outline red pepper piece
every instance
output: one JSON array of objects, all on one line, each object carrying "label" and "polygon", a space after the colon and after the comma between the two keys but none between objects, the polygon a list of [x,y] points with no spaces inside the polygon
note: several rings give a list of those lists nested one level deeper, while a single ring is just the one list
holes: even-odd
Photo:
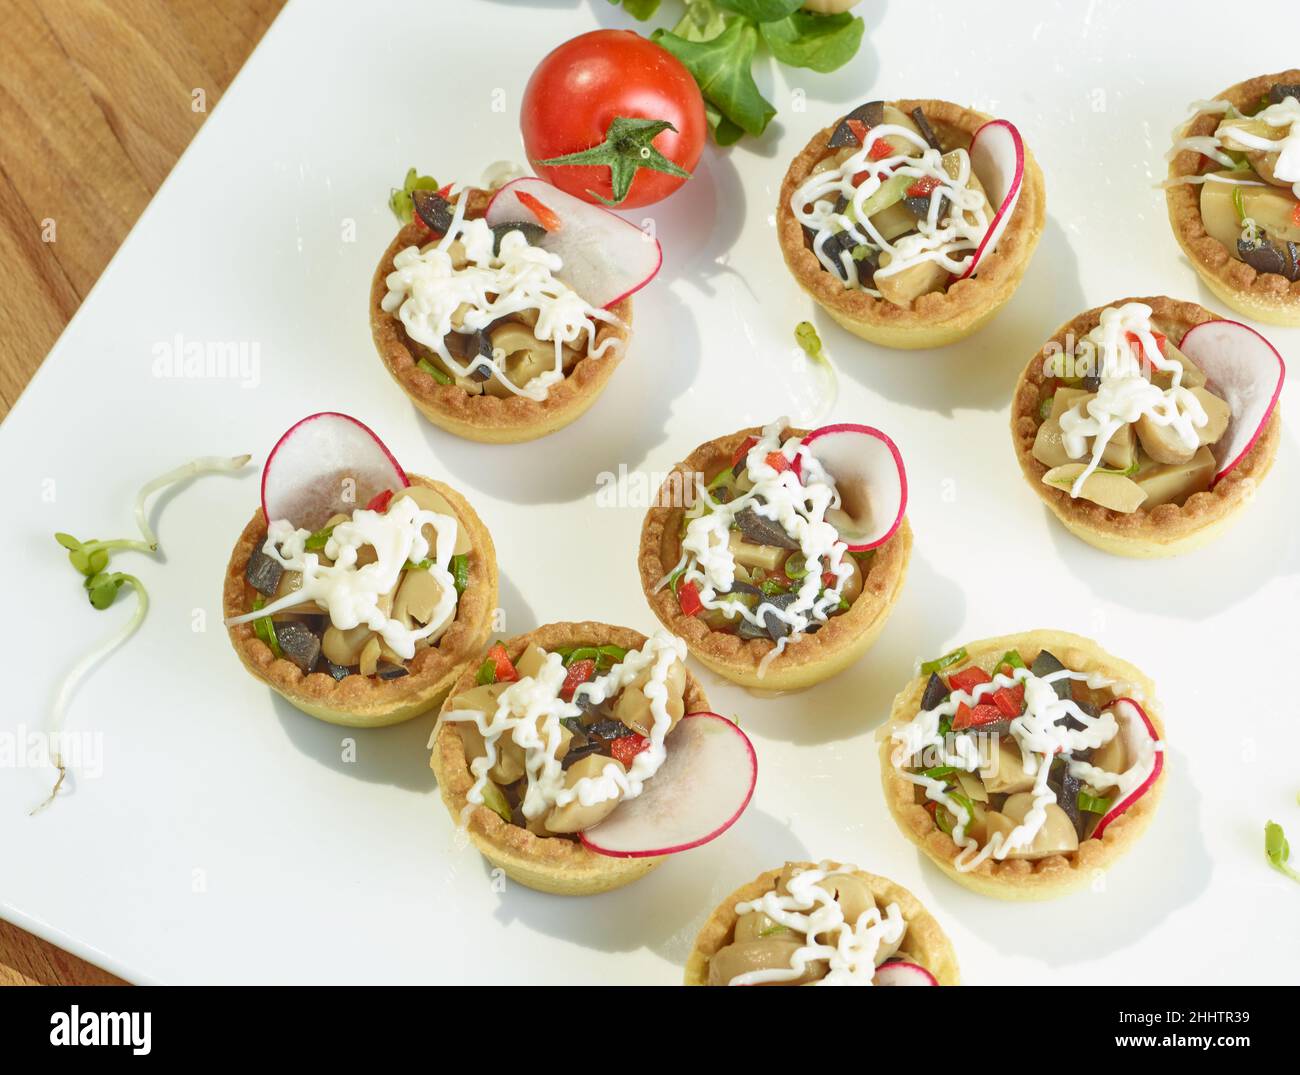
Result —
[{"label": "red pepper piece", "polygon": [[381,513],[385,512],[392,500],[394,494],[391,489],[386,489],[372,498],[366,506],[366,510],[375,511]]},{"label": "red pepper piece", "polygon": [[575,689],[592,678],[596,669],[596,661],[591,659],[584,659],[573,662],[568,668],[566,677],[561,687],[560,696],[566,700],[571,700]]},{"label": "red pepper piece", "polygon": [[611,755],[626,768],[630,767],[632,760],[649,746],[649,739],[638,734],[633,733],[615,739],[610,743]]},{"label": "red pepper piece", "polygon": [[822,586],[828,589],[833,588],[838,580],[834,572],[829,571],[822,573]]},{"label": "red pepper piece", "polygon": [[562,226],[562,222],[558,215],[537,198],[525,191],[518,191],[516,195],[520,203],[532,212],[541,226],[548,232],[554,232],[560,230]]},{"label": "red pepper piece", "polygon": [[743,460],[748,453],[758,442],[757,437],[751,436],[747,436],[732,457],[731,465],[733,468]]},{"label": "red pepper piece", "polygon": [[778,451],[768,453],[765,460],[767,464],[779,473],[793,469],[789,459],[782,453]]},{"label": "red pepper piece", "polygon": [[949,687],[953,690],[959,690],[970,693],[975,686],[990,682],[991,676],[978,667],[972,666],[950,674],[948,678]]},{"label": "red pepper piece", "polygon": [[[1153,329],[1152,334],[1155,340],[1159,352],[1163,357],[1165,350],[1167,339],[1166,335],[1158,331]],[[1126,338],[1135,350],[1141,351],[1141,343],[1138,336],[1131,332],[1126,332]]]},{"label": "red pepper piece", "polygon": [[849,119],[845,121],[849,130],[854,136],[860,144],[864,144],[869,127],[861,121],[856,119]]},{"label": "red pepper piece", "polygon": [[868,153],[868,158],[874,161],[879,161],[894,155],[895,151],[891,145],[883,139],[879,139],[873,143]]},{"label": "red pepper piece", "polygon": [[1025,690],[1023,684],[1017,684],[1016,686],[999,688],[992,696],[993,703],[1004,716],[1011,718],[1019,716],[1022,710]]},{"label": "red pepper piece", "polygon": [[679,606],[683,614],[687,616],[693,616],[703,610],[703,606],[696,584],[692,581],[687,580],[678,586],[678,594]]},{"label": "red pepper piece", "polygon": [[495,682],[511,682],[519,680],[519,674],[508,655],[502,643],[497,643],[488,649],[486,657],[494,662],[495,668]]},{"label": "red pepper piece", "polygon": [[962,703],[953,718],[952,730],[957,731],[975,728],[1004,719],[1004,714],[997,706],[981,703],[972,708]]},{"label": "red pepper piece", "polygon": [[927,197],[942,183],[937,177],[925,176],[920,178],[906,189],[906,196],[911,197]]},{"label": "red pepper piece", "polygon": [[1293,209],[1291,217],[1292,222],[1296,227],[1300,227],[1300,202]]}]

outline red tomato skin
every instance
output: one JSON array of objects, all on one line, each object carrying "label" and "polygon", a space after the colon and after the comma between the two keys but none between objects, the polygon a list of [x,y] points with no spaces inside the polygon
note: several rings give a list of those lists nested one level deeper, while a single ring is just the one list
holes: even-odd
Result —
[{"label": "red tomato skin", "polygon": [[[576,196],[592,202],[588,189],[607,199],[614,197],[607,166],[544,166],[539,161],[591,148],[603,142],[608,126],[616,116],[668,120],[677,131],[665,130],[654,139],[654,147],[689,172],[696,168],[708,133],[702,97],[693,77],[672,54],[645,38],[628,30],[596,30],[562,43],[541,61],[526,86],[521,106],[521,123],[526,155],[539,177]],[[680,178],[640,168],[620,209],[636,208],[658,202],[686,182]]]}]

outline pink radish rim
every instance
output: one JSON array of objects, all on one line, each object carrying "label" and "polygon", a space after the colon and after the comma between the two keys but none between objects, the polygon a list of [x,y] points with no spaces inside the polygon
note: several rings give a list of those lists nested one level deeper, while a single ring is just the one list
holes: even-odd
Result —
[{"label": "pink radish rim", "polygon": [[[635,294],[646,286],[658,275],[663,263],[663,248],[657,237],[650,240],[654,242],[658,259],[652,272],[639,284],[606,303],[601,309],[608,309]],[[537,176],[522,176],[508,182],[495,191],[484,210],[485,215],[490,210],[492,205],[502,193],[520,182],[529,181],[537,181],[558,190],[560,189]],[[622,216],[594,203],[584,203],[617,219],[637,231],[644,237],[646,233]]]},{"label": "pink radish rim", "polygon": [[266,457],[261,476],[259,492],[264,519],[270,522],[265,506],[265,491],[267,471],[272,460],[282,444],[299,428],[307,423],[323,417],[332,417],[344,419],[361,428],[372,438],[393,466],[403,483],[403,487],[410,487],[410,482],[405,471],[385,444],[369,426],[352,416],[339,412],[318,412],[301,419],[282,434]]},{"label": "pink radish rim", "polygon": [[1268,425],[1280,397],[1286,374],[1286,365],[1281,355],[1268,339],[1250,326],[1225,318],[1217,318],[1190,327],[1180,340],[1178,346],[1181,351],[1184,341],[1197,329],[1207,325],[1218,323],[1230,324],[1248,331],[1254,335],[1271,350],[1277,359],[1280,372],[1275,389],[1261,420],[1251,438],[1236,458],[1216,474],[1212,483],[1212,487],[1239,465],[1242,460],[1250,453]]},{"label": "pink radish rim", "polygon": [[815,429],[804,437],[801,443],[807,445],[825,435],[847,432],[873,436],[881,440],[891,452],[899,472],[900,488],[900,504],[897,517],[888,532],[878,540],[862,544],[844,543],[850,551],[868,551],[884,544],[896,534],[905,516],[908,499],[908,482],[905,467],[901,453],[896,444],[887,434],[877,428],[853,423],[840,423]]},{"label": "pink radish rim", "polygon": [[883,964],[877,968],[877,976],[887,968],[909,968],[922,974],[929,980],[929,984],[933,986],[939,986],[937,978],[926,968],[918,964],[908,961],[895,960]]},{"label": "pink radish rim", "polygon": [[[1163,772],[1164,750],[1156,750],[1152,770],[1146,780],[1120,803],[1105,814],[1094,829],[1090,838],[1095,839],[1100,838],[1110,823],[1127,811],[1134,803],[1146,793]],[[1143,722],[1153,742],[1159,742],[1160,738],[1153,724],[1140,704],[1132,698],[1124,697],[1116,700],[1109,709],[1125,702],[1134,708]]]},{"label": "pink radish rim", "polygon": [[708,717],[725,722],[741,737],[748,751],[751,769],[750,788],[743,801],[733,815],[724,823],[708,834],[696,840],[669,848],[640,851],[615,852],[603,850],[588,842],[585,830],[578,834],[583,845],[592,852],[609,858],[636,858],[661,857],[690,850],[710,842],[732,827],[748,807],[756,788],[758,767],[756,751],[752,743],[736,723],[711,711],[699,711],[684,715],[683,720],[699,717]]},{"label": "pink radish rim", "polygon": [[[984,238],[972,257],[970,264],[958,279],[965,279],[971,276],[977,269],[989,240],[996,230],[1007,210],[1008,205],[1017,197],[1022,184],[1025,167],[1025,156],[1023,140],[1014,124],[1004,119],[995,119],[981,126],[972,138],[972,144],[988,126],[999,125],[1007,127],[1014,136],[1017,152],[1016,170],[1010,187],[991,222]],[[998,240],[1003,237],[999,233]]]}]

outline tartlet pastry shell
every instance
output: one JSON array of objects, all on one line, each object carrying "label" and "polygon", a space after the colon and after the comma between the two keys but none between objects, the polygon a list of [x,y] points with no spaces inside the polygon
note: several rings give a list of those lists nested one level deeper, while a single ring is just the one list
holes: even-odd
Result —
[{"label": "tartlet pastry shell", "polygon": [[[680,525],[684,507],[653,506],[644,520],[638,556],[638,566],[643,590],[655,615],[667,629],[685,640],[692,655],[713,672],[744,687],[766,691],[790,691],[810,687],[844,670],[864,655],[878,637],[900,595],[910,555],[913,534],[905,517],[894,535],[879,548],[864,572],[863,591],[847,612],[831,617],[818,631],[791,645],[758,676],[759,664],[776,644],[765,639],[745,640],[726,632],[712,631],[697,618],[684,616],[669,586],[658,587],[680,559]],[[681,475],[700,474],[711,476],[728,464],[745,437],[762,433],[757,426],[703,444],[673,469]],[[681,480],[668,478],[655,504],[666,504],[669,491]],[[808,431],[791,428],[785,434],[803,436]]]},{"label": "tartlet pastry shell", "polygon": [[[931,973],[940,985],[959,985],[959,970],[955,953],[948,938],[936,920],[910,891],[888,879],[856,869],[853,875],[867,883],[880,906],[897,903],[908,928],[903,948]],[[710,958],[731,941],[738,918],[735,908],[738,903],[754,900],[775,889],[782,870],[774,869],[766,872],[734,892],[717,906],[698,934],[685,968],[684,985],[703,986],[708,984]],[[813,869],[816,864],[806,862],[794,864]],[[841,864],[832,862],[831,868],[839,868]]]},{"label": "tartlet pastry shell", "polygon": [[[880,762],[885,801],[901,832],[954,881],[980,894],[1008,900],[1047,900],[1089,884],[1134,844],[1152,821],[1167,780],[1170,762],[1166,751],[1161,775],[1134,804],[1106,827],[1101,839],[1085,839],[1076,852],[1035,860],[987,860],[974,870],[960,873],[953,864],[961,851],[953,840],[939,829],[929,812],[913,798],[914,785],[901,776],[893,767],[891,731],[911,720],[918,713],[928,676],[915,677],[894,700],[889,720],[878,733]],[[1154,684],[1136,667],[1105,652],[1092,640],[1067,632],[1043,629],[967,643],[970,662],[992,673],[994,663],[1009,649],[1017,649],[1028,664],[1045,648],[1076,672],[1101,672],[1117,684],[1112,690],[1139,702],[1164,742],[1164,725],[1156,707]]]},{"label": "tartlet pastry shell", "polygon": [[[457,615],[435,646],[419,649],[407,665],[409,675],[388,681],[353,674],[338,682],[324,670],[305,675],[291,660],[274,657],[269,647],[257,637],[251,622],[228,627],[229,638],[245,668],[300,710],[329,723],[358,727],[379,727],[403,722],[438,706],[468,661],[478,655],[486,641],[498,600],[498,574],[494,546],[488,530],[464,497],[446,484],[408,472],[409,482],[436,490],[451,505],[470,539],[469,584],[458,602]],[[226,571],[222,610],[227,618],[247,613],[258,595],[243,577],[251,553],[265,541],[268,526],[260,507],[239,536]]]},{"label": "tartlet pastry shell", "polygon": [[[1048,469],[1031,454],[1040,419],[1038,415],[1039,398],[1044,380],[1043,365],[1054,345],[1064,346],[1067,335],[1078,341],[1099,323],[1102,307],[1095,307],[1061,326],[1022,372],[1011,405],[1011,432],[1018,460],[1025,479],[1067,529],[1081,539],[1105,552],[1137,558],[1158,558],[1176,555],[1201,547],[1220,535],[1252,500],[1259,485],[1273,464],[1280,440],[1280,409],[1277,405],[1255,444],[1238,465],[1210,489],[1190,496],[1183,505],[1167,504],[1126,514],[1107,509],[1085,499],[1071,497],[1068,490],[1046,486],[1041,480]],[[1177,342],[1190,327],[1219,317],[1196,304],[1158,296],[1115,300],[1110,307],[1138,301],[1152,307],[1154,321],[1168,329],[1169,339]]]},{"label": "tartlet pastry shell", "polygon": [[[509,824],[487,806],[478,805],[469,813],[467,834],[481,854],[513,880],[535,890],[560,895],[590,895],[615,889],[643,877],[662,863],[667,856],[622,858],[595,854],[577,840],[560,837],[539,837],[525,828]],[[643,647],[647,637],[633,630],[592,621],[552,623],[503,643],[512,660],[517,660],[531,643],[550,651],[561,647],[614,644],[630,650]],[[438,722],[430,763],[437,779],[441,796],[455,824],[459,825],[468,800],[467,795],[474,782],[456,722]],[[688,668],[684,696],[687,714],[708,710],[708,701],[701,686]],[[473,686],[477,667],[473,662],[454,685],[444,704]]]},{"label": "tartlet pastry shell", "polygon": [[[1200,208],[1201,185],[1184,183],[1166,188],[1166,203],[1170,223],[1177,241],[1207,288],[1231,308],[1261,322],[1289,326],[1300,326],[1300,281],[1293,282],[1276,273],[1262,274],[1235,256],[1218,240],[1207,234]],[[1229,101],[1240,111],[1254,107],[1275,83],[1300,84],[1300,69],[1290,69],[1277,74],[1256,77],[1236,84],[1215,97]],[[1175,135],[1175,142],[1183,137],[1212,135],[1222,121],[1220,113],[1197,113]],[[1201,174],[1202,154],[1193,150],[1183,150],[1170,159],[1168,179]]]},{"label": "tartlet pastry shell", "polygon": [[[805,242],[802,228],[790,205],[791,197],[827,152],[827,143],[835,128],[834,124],[816,133],[788,168],[782,185],[776,212],[778,238],[787,266],[798,284],[843,328],[869,341],[895,349],[937,348],[964,338],[982,327],[1014,295],[1045,227],[1045,190],[1042,172],[1026,145],[1022,188],[1017,205],[996,249],[984,257],[975,277],[952,282],[946,291],[919,296],[907,309],[843,285],[839,278],[825,270]],[[904,113],[921,106],[945,147],[967,147],[976,131],[993,117],[941,100],[902,100],[895,103]]]},{"label": "tartlet pastry shell", "polygon": [[[374,274],[370,296],[370,318],[373,340],[386,369],[415,406],[435,425],[466,439],[490,443],[516,443],[546,436],[573,422],[589,408],[604,389],[629,344],[632,315],[631,299],[623,299],[609,310],[622,324],[598,323],[597,344],[611,336],[621,341],[598,358],[585,356],[577,361],[562,381],[552,386],[546,399],[538,401],[515,395],[501,398],[486,394],[472,395],[455,385],[441,385],[417,367],[419,357],[397,316],[384,311],[381,304],[388,291],[385,278],[393,271],[394,257],[405,248],[429,243],[428,233],[417,221],[403,226],[385,252]],[[482,216],[492,193],[477,189],[470,191],[469,216]]]}]

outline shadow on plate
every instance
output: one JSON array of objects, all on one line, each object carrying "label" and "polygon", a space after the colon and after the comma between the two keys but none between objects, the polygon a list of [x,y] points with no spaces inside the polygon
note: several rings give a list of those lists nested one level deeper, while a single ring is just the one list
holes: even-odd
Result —
[{"label": "shadow on plate", "polygon": [[815,315],[818,328],[841,375],[851,378],[894,402],[950,416],[959,409],[996,411],[1007,408],[1020,373],[1055,329],[1085,307],[1075,256],[1062,227],[1049,215],[1040,243],[1017,292],[991,322],[967,339],[937,350],[907,352],[878,347],[845,331],[818,307]]},{"label": "shadow on plate", "polygon": [[941,921],[961,921],[1006,955],[1030,957],[1054,967],[1101,960],[1136,943],[1198,897],[1208,886],[1213,868],[1200,831],[1200,800],[1181,755],[1171,750],[1168,785],[1152,825],[1129,852],[1089,888],[1055,900],[1023,903],[982,897],[957,885],[918,851],[932,897],[931,908]]}]

